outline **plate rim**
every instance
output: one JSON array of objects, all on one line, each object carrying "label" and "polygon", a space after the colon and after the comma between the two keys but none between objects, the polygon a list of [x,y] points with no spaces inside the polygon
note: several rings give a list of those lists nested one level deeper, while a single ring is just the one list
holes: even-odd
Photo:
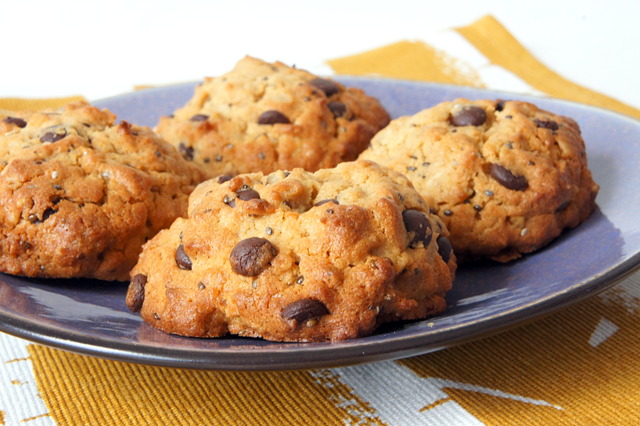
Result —
[{"label": "plate rim", "polygon": [[[562,292],[511,310],[447,328],[435,333],[419,334],[395,339],[393,348],[389,349],[390,340],[366,342],[367,337],[350,341],[355,343],[336,347],[331,343],[293,343],[299,346],[292,350],[264,347],[247,351],[241,348],[226,348],[213,352],[209,350],[193,351],[186,348],[170,348],[135,342],[117,341],[108,338],[85,335],[58,327],[37,323],[13,314],[0,311],[0,331],[21,338],[43,345],[75,353],[123,362],[166,367],[205,370],[248,371],[277,371],[328,368],[405,358],[420,355],[492,336],[556,312],[563,308],[580,302],[612,287],[640,269],[640,249],[634,254],[601,274],[575,284]],[[608,114],[631,122],[640,127],[640,120],[628,115],[600,107],[567,100],[542,96],[526,95],[467,86],[375,77],[340,75],[331,77],[340,82],[340,78],[397,84],[419,85],[484,93],[500,93],[507,97],[537,99],[559,103],[592,111],[599,114]],[[198,82],[185,82],[130,92],[90,102],[92,105],[149,91],[159,91],[198,84]],[[337,352],[340,356],[327,358],[325,354]],[[253,363],[257,355],[263,359],[260,363]]]}]

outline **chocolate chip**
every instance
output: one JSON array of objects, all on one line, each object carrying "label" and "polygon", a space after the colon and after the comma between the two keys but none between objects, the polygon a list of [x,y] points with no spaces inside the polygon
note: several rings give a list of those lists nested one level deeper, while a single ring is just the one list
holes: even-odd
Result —
[{"label": "chocolate chip", "polygon": [[506,118],[504,119],[512,119],[512,115],[508,115],[504,117]]},{"label": "chocolate chip", "polygon": [[497,164],[493,163],[491,166],[491,176],[503,186],[509,189],[519,191],[524,191],[528,186],[528,182],[524,176],[516,175],[512,174],[509,170]]},{"label": "chocolate chip", "polygon": [[489,190],[487,190],[483,193],[486,193],[484,194],[488,196],[492,196],[494,195],[493,191]]},{"label": "chocolate chip", "polygon": [[67,133],[66,129],[62,128],[58,128],[58,129],[52,132],[47,132],[42,136],[40,137],[40,141],[43,143],[54,143],[66,137]]},{"label": "chocolate chip", "polygon": [[145,296],[145,286],[147,282],[147,276],[143,274],[136,274],[131,280],[128,289],[126,297],[126,303],[130,311],[136,313],[140,311],[143,305],[144,300]]},{"label": "chocolate chip", "polygon": [[278,252],[271,242],[265,239],[257,237],[252,237],[241,241],[232,249],[230,256],[230,263],[233,270],[240,275],[252,277],[258,275],[269,266],[270,262],[275,258]]},{"label": "chocolate chip", "polygon": [[422,240],[424,247],[428,246],[433,234],[430,222],[425,214],[417,210],[405,210],[402,215],[405,228],[409,234],[414,233],[413,237],[410,242],[410,247],[414,248]]},{"label": "chocolate chip", "polygon": [[231,180],[231,177],[227,175],[222,175],[218,177],[217,182],[219,184],[221,184],[230,180]]},{"label": "chocolate chip", "polygon": [[495,111],[499,112],[503,111],[505,105],[505,101],[498,101],[495,108]]},{"label": "chocolate chip", "polygon": [[326,199],[315,203],[313,207],[315,207],[320,206],[324,204],[331,203],[338,205],[340,204],[337,200],[333,199]]},{"label": "chocolate chip", "polygon": [[198,284],[198,288],[201,290],[205,290],[206,287],[204,283],[200,282]]},{"label": "chocolate chip", "polygon": [[222,156],[219,154],[217,154],[215,158],[215,159],[217,162],[221,162],[222,160]]},{"label": "chocolate chip", "polygon": [[204,121],[208,120],[209,116],[207,115],[202,114],[198,114],[193,116],[190,118],[190,121],[195,122]]},{"label": "chocolate chip", "polygon": [[266,227],[265,231],[267,235],[272,235],[273,231],[271,227]]},{"label": "chocolate chip", "polygon": [[298,323],[303,322],[309,319],[327,315],[329,312],[325,305],[321,302],[313,299],[309,299],[305,298],[291,303],[284,308],[281,314],[281,317],[286,320],[296,320]]},{"label": "chocolate chip", "polygon": [[570,204],[571,200],[567,200],[561,204],[556,210],[556,212],[561,212],[567,209],[567,208]]},{"label": "chocolate chip", "polygon": [[273,125],[279,123],[286,124],[290,123],[289,119],[283,114],[278,111],[274,110],[270,110],[261,114],[258,119],[258,124],[265,125]]},{"label": "chocolate chip", "polygon": [[253,199],[260,199],[260,196],[258,192],[252,189],[245,189],[240,191],[236,192],[237,198],[246,201]]},{"label": "chocolate chip", "polygon": [[538,127],[550,129],[550,130],[555,131],[559,129],[559,126],[555,121],[551,120],[545,120],[533,119],[534,122],[537,126]]},{"label": "chocolate chip", "polygon": [[194,154],[194,148],[192,147],[187,147],[184,143],[180,143],[179,146],[179,150],[185,159],[190,161],[193,160]]},{"label": "chocolate chip", "polygon": [[452,114],[450,120],[451,124],[458,127],[463,126],[479,126],[485,123],[487,119],[486,111],[482,108],[474,106],[464,106],[459,110]]},{"label": "chocolate chip", "polygon": [[259,153],[258,154],[259,159],[263,160],[267,157],[264,155],[265,154],[261,152]]},{"label": "chocolate chip", "polygon": [[185,252],[183,244],[180,244],[177,249],[175,253],[175,259],[176,263],[180,269],[187,270],[192,270],[192,262],[188,255]]},{"label": "chocolate chip", "polygon": [[225,195],[224,199],[223,197],[223,202],[233,208],[235,207],[235,199],[228,195]]},{"label": "chocolate chip", "polygon": [[407,167],[408,171],[415,171],[416,169],[417,168],[413,166],[409,166]]},{"label": "chocolate chip", "polygon": [[447,209],[448,210],[444,210],[444,214],[445,216],[449,216],[453,215],[453,212],[451,210]]},{"label": "chocolate chip", "polygon": [[440,255],[445,263],[448,263],[451,255],[452,250],[452,246],[450,242],[446,237],[442,236],[441,236],[437,238],[438,250],[439,255]]},{"label": "chocolate chip", "polygon": [[476,205],[473,206],[474,210],[476,210],[478,212],[482,211],[483,209],[481,206],[476,204]]},{"label": "chocolate chip", "polygon": [[304,276],[299,276],[296,281],[297,284],[303,284],[304,280]]},{"label": "chocolate chip", "polygon": [[344,103],[333,101],[335,102],[331,102],[327,105],[330,110],[333,114],[335,118],[341,117],[345,115],[347,110],[345,105]]},{"label": "chocolate chip", "polygon": [[19,127],[19,128],[23,128],[26,127],[27,123],[26,121],[20,118],[14,117],[7,117],[3,119],[4,122],[9,124],[13,124]]},{"label": "chocolate chip", "polygon": [[319,78],[314,79],[309,82],[310,85],[319,89],[323,91],[328,98],[335,94],[339,93],[340,87],[334,82],[330,80]]},{"label": "chocolate chip", "polygon": [[210,162],[210,158],[208,157],[207,156],[204,160],[205,163],[209,163]]}]

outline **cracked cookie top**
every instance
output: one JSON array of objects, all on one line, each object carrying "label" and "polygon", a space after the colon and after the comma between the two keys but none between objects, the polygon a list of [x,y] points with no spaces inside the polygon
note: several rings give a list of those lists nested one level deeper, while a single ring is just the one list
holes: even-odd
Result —
[{"label": "cracked cookie top", "polygon": [[189,199],[189,219],[180,219],[146,244],[139,262],[131,272],[132,279],[127,296],[127,305],[150,324],[167,332],[190,336],[215,337],[229,333],[283,341],[341,340],[368,335],[382,322],[421,318],[441,312],[445,307],[444,294],[450,289],[456,266],[446,228],[404,176],[369,161],[357,161],[312,173],[299,169],[265,175],[259,173],[212,179],[198,186]]},{"label": "cracked cookie top", "polygon": [[576,122],[572,119],[541,110],[529,103],[510,101],[471,101],[459,99],[452,102],[446,102],[412,116],[399,118],[373,138],[371,145],[359,158],[378,162],[405,174],[432,205],[451,233],[450,238],[457,256],[463,260],[486,256],[499,261],[507,261],[544,246],[565,228],[576,226],[587,218],[595,207],[595,199],[599,188],[593,181],[587,166],[585,145]]},{"label": "cracked cookie top", "polygon": [[59,109],[40,112],[18,112],[0,116],[0,271],[16,275],[56,278],[85,277],[109,280],[127,280],[144,243],[162,229],[169,227],[176,218],[186,215],[189,194],[205,177],[199,167],[184,160],[175,149],[145,127],[135,126],[123,121],[116,125],[115,116],[106,110],[102,111],[83,102],[76,102]]},{"label": "cracked cookie top", "polygon": [[232,176],[242,173],[259,172],[268,173],[278,170],[290,170],[297,167],[310,171],[333,167],[341,162],[355,160],[358,154],[366,148],[373,135],[389,123],[390,117],[378,101],[356,88],[346,88],[333,80],[319,78],[308,72],[290,67],[278,62],[271,64],[246,56],[231,72],[216,78],[208,78],[196,88],[193,98],[171,116],[161,118],[156,130],[164,138],[176,147],[186,159],[201,164],[211,178],[224,174]]}]

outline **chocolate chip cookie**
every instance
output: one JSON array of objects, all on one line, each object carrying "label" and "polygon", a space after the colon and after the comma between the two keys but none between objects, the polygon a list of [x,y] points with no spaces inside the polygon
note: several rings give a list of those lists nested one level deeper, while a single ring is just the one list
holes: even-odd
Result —
[{"label": "chocolate chip cookie", "polygon": [[528,102],[472,101],[459,99],[453,102],[446,102],[412,116],[395,120],[372,140],[371,146],[359,158],[373,160],[406,174],[420,193],[430,202],[451,233],[450,239],[458,259],[471,259],[486,256],[504,263],[546,245],[565,228],[576,226],[587,218],[595,208],[595,201],[599,188],[593,181],[587,165],[585,145],[576,122],[572,119],[541,110]]},{"label": "chocolate chip cookie", "polygon": [[135,126],[123,121],[116,125],[115,116],[106,110],[101,111],[83,102],[69,104],[62,109],[39,112],[22,112],[0,118],[0,271],[16,275],[57,278],[86,277],[107,280],[127,280],[144,243],[162,229],[169,227],[177,217],[186,216],[188,197],[197,184],[204,180],[205,176],[198,166],[184,160],[179,153],[147,128]]},{"label": "chocolate chip cookie", "polygon": [[423,318],[443,311],[445,307],[444,294],[450,289],[456,268],[455,258],[448,240],[448,231],[437,216],[429,213],[429,206],[403,175],[369,161],[357,161],[312,173],[299,169],[287,172],[244,174],[231,179],[225,176],[202,183],[189,198],[189,219],[180,219],[146,244],[139,262],[131,272],[132,279],[127,296],[127,306],[150,324],[167,332],[188,336],[215,337],[229,333],[281,341],[336,341],[368,335],[381,323],[395,320]]},{"label": "chocolate chip cookie", "polygon": [[364,150],[375,133],[388,124],[390,117],[378,101],[356,88],[347,88],[334,81],[317,77],[303,70],[292,68],[278,62],[271,64],[247,56],[230,72],[218,78],[208,78],[196,88],[194,97],[183,107],[170,116],[162,117],[156,129],[159,134],[179,149],[185,159],[202,165],[211,177],[222,175],[234,176],[240,173],[261,172],[268,173],[278,170],[290,170],[297,167],[310,171],[333,167],[341,162],[355,160],[358,154]]}]

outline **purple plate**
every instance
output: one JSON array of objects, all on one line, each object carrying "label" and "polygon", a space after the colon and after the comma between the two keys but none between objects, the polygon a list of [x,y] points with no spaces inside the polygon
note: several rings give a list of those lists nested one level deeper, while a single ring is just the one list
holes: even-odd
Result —
[{"label": "purple plate", "polygon": [[[443,314],[425,320],[387,324],[368,337],[337,343],[280,343],[251,338],[229,337],[213,339],[182,338],[159,331],[142,322],[139,315],[130,313],[125,304],[126,284],[81,279],[67,280],[29,279],[0,274],[0,331],[64,350],[122,361],[183,368],[232,370],[271,370],[334,367],[414,356],[476,339],[533,319],[603,291],[633,272],[640,265],[640,223],[637,213],[640,209],[640,121],[602,109],[553,99],[528,97],[465,87],[379,79],[337,77],[343,84],[360,87],[380,100],[394,118],[414,113],[443,101],[461,97],[472,99],[517,99],[530,101],[547,110],[574,118],[581,126],[594,179],[601,187],[596,210],[587,221],[575,229],[566,231],[548,246],[515,262],[500,264],[488,261],[464,265],[458,270],[454,288],[447,296],[448,308]],[[141,91],[96,102],[96,106],[108,108],[121,119],[153,127],[160,116],[169,114],[192,97],[194,83]]]}]

